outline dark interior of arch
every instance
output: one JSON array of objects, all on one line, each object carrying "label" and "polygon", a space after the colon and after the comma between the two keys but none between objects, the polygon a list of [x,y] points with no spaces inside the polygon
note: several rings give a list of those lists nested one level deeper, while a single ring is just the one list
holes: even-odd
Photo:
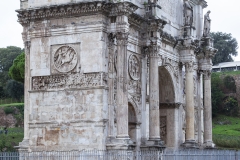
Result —
[{"label": "dark interior of arch", "polygon": [[168,71],[165,67],[159,67],[159,102],[162,103],[174,103],[175,101],[174,87],[173,82],[171,76]]}]

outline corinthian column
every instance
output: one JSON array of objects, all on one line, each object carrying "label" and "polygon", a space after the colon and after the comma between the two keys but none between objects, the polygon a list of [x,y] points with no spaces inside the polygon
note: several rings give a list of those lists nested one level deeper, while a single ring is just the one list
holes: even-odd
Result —
[{"label": "corinthian column", "polygon": [[149,72],[150,70],[149,79],[150,77],[149,85],[150,89],[149,98],[149,139],[151,141],[159,141],[160,139],[160,122],[159,117],[160,119],[159,112],[159,84],[158,65],[158,46],[156,45],[152,45],[148,48],[150,49],[149,58]]},{"label": "corinthian column", "polygon": [[109,117],[109,131],[108,136],[110,137],[114,137],[114,81],[115,77],[114,62],[114,44],[115,34],[114,36],[111,32],[108,36],[109,43],[108,48],[109,48],[108,61],[108,88],[109,86],[108,95],[108,99]]},{"label": "corinthian column", "polygon": [[204,70],[204,146],[208,148],[210,147],[211,148],[215,146],[215,144],[213,144],[212,137],[212,111],[211,94],[211,72],[210,70],[206,70],[205,72]]},{"label": "corinthian column", "polygon": [[187,62],[186,64],[185,62],[186,80],[185,88],[186,90],[186,139],[184,145],[187,147],[195,147],[196,141],[195,143],[194,132],[195,132],[194,127],[194,91],[193,73],[193,62]]},{"label": "corinthian column", "polygon": [[116,34],[117,44],[117,138],[129,138],[128,131],[128,99],[127,80],[127,51],[128,37],[128,33],[125,33],[119,32]]},{"label": "corinthian column", "polygon": [[28,147],[29,143],[29,110],[30,106],[29,97],[29,91],[31,87],[31,83],[30,68],[30,52],[31,42],[29,41],[25,41],[24,45],[25,47],[25,71],[24,88],[24,137],[22,142],[20,142],[20,149],[26,149]]}]

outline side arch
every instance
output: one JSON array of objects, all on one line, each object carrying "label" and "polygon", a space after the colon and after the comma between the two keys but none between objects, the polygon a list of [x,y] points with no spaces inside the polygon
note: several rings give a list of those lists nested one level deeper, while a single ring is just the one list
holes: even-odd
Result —
[{"label": "side arch", "polygon": [[168,65],[166,66],[160,66],[159,69],[159,99],[160,103],[175,103],[176,101],[176,96],[177,98],[176,91],[176,87],[174,81],[175,80],[173,72],[170,66]]}]

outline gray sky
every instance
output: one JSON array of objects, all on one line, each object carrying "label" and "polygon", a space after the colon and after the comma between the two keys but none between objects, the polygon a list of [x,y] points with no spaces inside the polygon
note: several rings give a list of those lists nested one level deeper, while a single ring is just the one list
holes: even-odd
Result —
[{"label": "gray sky", "polygon": [[[229,33],[231,33],[234,38],[236,38],[240,46],[240,1],[238,0],[207,0],[208,4],[208,7],[204,10],[204,14],[209,10],[211,10],[210,18],[212,19],[212,26],[211,31],[215,31],[213,32],[219,31]],[[17,14],[15,10],[20,8],[20,0],[0,0],[0,8],[1,6],[0,13],[1,17],[0,18],[0,48],[6,47],[11,45],[16,46],[23,48],[23,44],[21,36],[22,29],[21,25],[17,22]],[[239,52],[239,56],[235,58],[236,61],[240,61],[240,49],[237,51]]]}]

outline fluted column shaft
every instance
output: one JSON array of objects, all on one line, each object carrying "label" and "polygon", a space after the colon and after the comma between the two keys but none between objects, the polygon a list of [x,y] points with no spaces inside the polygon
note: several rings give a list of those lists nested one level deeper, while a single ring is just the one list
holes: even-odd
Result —
[{"label": "fluted column shaft", "polygon": [[209,70],[205,71],[204,72],[204,143],[208,143],[206,144],[212,145],[212,111],[211,94],[211,71]]},{"label": "fluted column shaft", "polygon": [[109,119],[109,127],[108,132],[109,130],[108,136],[110,137],[114,137],[114,81],[115,77],[114,62],[114,41],[115,37],[112,33],[108,35],[109,42],[108,46],[109,50],[108,59],[108,86],[109,88],[108,93],[108,97]]},{"label": "fluted column shaft", "polygon": [[186,108],[186,141],[193,141],[194,139],[194,117],[194,90],[193,73],[193,62],[188,62],[185,64],[186,74]]},{"label": "fluted column shaft", "polygon": [[128,99],[127,80],[127,51],[128,37],[128,33],[125,33],[119,32],[116,34],[117,42],[117,138],[129,138],[128,131]]},{"label": "fluted column shaft", "polygon": [[152,45],[148,48],[150,49],[149,58],[149,72],[150,70],[149,79],[149,86],[150,88],[149,99],[149,140],[160,140],[160,123],[159,101],[159,84],[158,65],[158,46],[156,45]]},{"label": "fluted column shaft", "polygon": [[31,83],[30,68],[30,51],[31,43],[30,41],[26,41],[24,45],[25,45],[25,71],[24,88],[24,140],[29,140],[29,114],[30,104],[29,95],[29,91],[31,87]]}]

